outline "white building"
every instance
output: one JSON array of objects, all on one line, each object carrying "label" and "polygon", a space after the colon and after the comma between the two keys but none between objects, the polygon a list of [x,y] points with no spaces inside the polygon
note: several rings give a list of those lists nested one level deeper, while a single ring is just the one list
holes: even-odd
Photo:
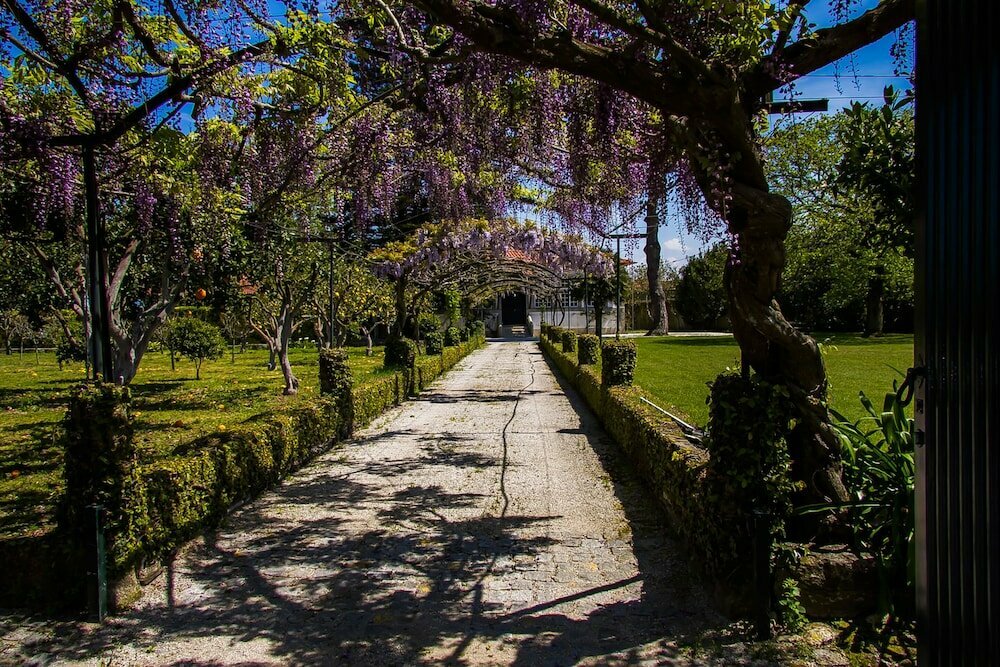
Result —
[{"label": "white building", "polygon": [[[489,336],[508,337],[526,335],[538,335],[538,328],[542,322],[581,332],[595,332],[595,310],[592,302],[584,303],[582,299],[573,296],[569,281],[564,282],[554,295],[542,295],[529,290],[519,290],[497,295],[491,308],[484,309],[482,316]],[[604,304],[601,329],[603,334],[614,333],[616,318],[614,303]]]}]

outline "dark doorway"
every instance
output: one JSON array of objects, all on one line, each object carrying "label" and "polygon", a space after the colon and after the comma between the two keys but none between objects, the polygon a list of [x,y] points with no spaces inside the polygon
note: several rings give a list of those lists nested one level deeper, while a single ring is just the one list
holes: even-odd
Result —
[{"label": "dark doorway", "polygon": [[503,296],[501,300],[501,309],[502,323],[504,326],[511,325],[525,325],[527,322],[527,301],[525,293],[519,292]]}]

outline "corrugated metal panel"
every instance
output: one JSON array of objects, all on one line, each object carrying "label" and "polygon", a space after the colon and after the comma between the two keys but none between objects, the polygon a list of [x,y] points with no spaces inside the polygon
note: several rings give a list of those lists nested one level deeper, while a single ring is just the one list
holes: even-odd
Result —
[{"label": "corrugated metal panel", "polygon": [[917,527],[920,660],[923,665],[1000,665],[1000,402],[997,382],[1000,377],[1000,287],[1000,51],[995,0],[922,0],[918,28],[918,151],[922,181],[922,212],[918,224],[916,365],[927,367],[927,381],[918,389],[915,413],[926,444],[918,447]]}]

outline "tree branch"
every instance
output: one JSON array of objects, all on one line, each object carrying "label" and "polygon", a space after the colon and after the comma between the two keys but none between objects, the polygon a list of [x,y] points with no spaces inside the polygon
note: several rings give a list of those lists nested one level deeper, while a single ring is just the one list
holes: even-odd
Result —
[{"label": "tree branch", "polygon": [[688,117],[718,112],[731,102],[731,90],[694,77],[665,73],[661,64],[643,62],[613,49],[576,40],[566,33],[541,35],[524,27],[515,12],[478,3],[461,3],[454,0],[416,0],[418,5],[475,43],[480,49],[544,68],[558,69],[606,83],[669,114]]},{"label": "tree branch", "polygon": [[160,53],[153,37],[144,27],[135,12],[130,2],[120,2],[116,5],[121,8],[124,13],[124,18],[130,27],[132,32],[142,47],[144,51],[152,61],[161,67],[166,68],[170,66],[170,62],[164,55]]},{"label": "tree branch", "polygon": [[86,106],[90,107],[91,101],[90,92],[77,73],[75,67],[57,57],[58,53],[51,45],[46,34],[34,20],[28,11],[23,8],[17,0],[0,0],[30,37],[35,41],[48,56],[49,60],[56,65],[55,71],[64,77]]},{"label": "tree branch", "polygon": [[879,5],[851,21],[818,31],[794,43],[783,50],[764,59],[742,77],[743,88],[748,92],[751,99],[761,99],[770,92],[791,81],[832,63],[866,45],[875,41],[915,19],[916,15],[916,0],[882,0]]},{"label": "tree branch", "polygon": [[792,0],[787,8],[788,14],[787,24],[779,30],[775,38],[775,44],[772,50],[771,56],[774,56],[784,50],[793,28],[796,22],[800,17],[802,11],[811,0]]}]

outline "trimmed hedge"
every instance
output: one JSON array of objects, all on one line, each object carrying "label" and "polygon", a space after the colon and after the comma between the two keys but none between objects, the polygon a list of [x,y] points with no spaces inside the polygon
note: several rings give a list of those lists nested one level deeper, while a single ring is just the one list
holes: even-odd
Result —
[{"label": "trimmed hedge", "polygon": [[[413,367],[372,378],[349,388],[349,408],[343,409],[344,397],[327,396],[253,420],[234,430],[205,436],[176,448],[174,456],[140,464],[133,450],[127,390],[107,386],[82,388],[69,417],[66,476],[73,495],[61,504],[68,509],[98,499],[109,509],[107,523],[109,576],[114,582],[131,581],[132,591],[138,595],[135,572],[144,563],[163,558],[204,529],[217,524],[234,504],[255,496],[357,428],[366,426],[380,414],[425,387],[486,341],[478,336],[439,355],[416,358]],[[53,556],[51,567],[43,563],[36,569],[47,578],[19,588],[38,592],[38,600],[65,598],[65,589],[48,585],[63,578],[52,574],[75,571],[79,559],[69,547]],[[80,542],[66,535],[78,535],[90,525],[85,516],[64,510],[59,530],[49,543]],[[331,370],[339,351],[334,350],[325,355],[331,382],[338,384],[343,379]],[[4,556],[15,562],[31,560],[17,556],[29,543]],[[116,607],[125,606],[133,600],[119,597]],[[32,601],[23,596],[13,603]]]},{"label": "trimmed hedge", "polygon": [[322,348],[319,352],[319,376],[320,394],[340,396],[352,385],[352,377],[349,362],[349,356],[346,350],[334,348]]},{"label": "trimmed hedge", "polygon": [[458,327],[449,327],[445,332],[444,342],[446,347],[456,346],[461,343],[460,333]]},{"label": "trimmed hedge", "polygon": [[440,355],[444,347],[444,334],[439,330],[434,330],[427,333],[425,337],[425,347],[427,355]]},{"label": "trimmed hedge", "polygon": [[593,365],[598,363],[600,359],[599,355],[600,349],[600,339],[595,334],[582,334],[577,337],[578,353],[578,361],[579,365]]},{"label": "trimmed hedge", "polygon": [[416,342],[414,340],[400,336],[392,336],[386,341],[385,348],[384,367],[388,369],[395,368],[402,368],[407,369],[412,367],[419,352]]},{"label": "trimmed hedge", "polygon": [[577,335],[574,331],[566,330],[562,332],[561,338],[562,346],[564,352],[575,352],[577,343]]},{"label": "trimmed hedge", "polygon": [[[734,479],[744,477],[739,471],[723,476],[718,469],[724,466],[728,469],[731,460],[713,462],[708,451],[689,442],[674,422],[642,402],[640,398],[648,398],[641,388],[629,386],[608,386],[593,365],[578,365],[576,357],[560,350],[552,338],[543,338],[540,345],[559,371],[580,393],[627,456],[665,511],[670,529],[685,547],[693,564],[715,582],[718,601],[728,613],[747,614],[752,604],[751,544],[747,540],[746,516],[750,509],[742,490],[734,485]],[[623,345],[606,345],[603,352],[621,350]],[[752,426],[755,432],[765,430],[764,426]],[[781,486],[770,482],[771,488],[778,490]],[[775,505],[784,507],[780,498]],[[743,507],[740,513],[733,507]]]},{"label": "trimmed hedge", "polygon": [[626,340],[610,340],[603,343],[601,356],[602,362],[602,377],[604,386],[632,386],[637,355],[635,342]]}]

